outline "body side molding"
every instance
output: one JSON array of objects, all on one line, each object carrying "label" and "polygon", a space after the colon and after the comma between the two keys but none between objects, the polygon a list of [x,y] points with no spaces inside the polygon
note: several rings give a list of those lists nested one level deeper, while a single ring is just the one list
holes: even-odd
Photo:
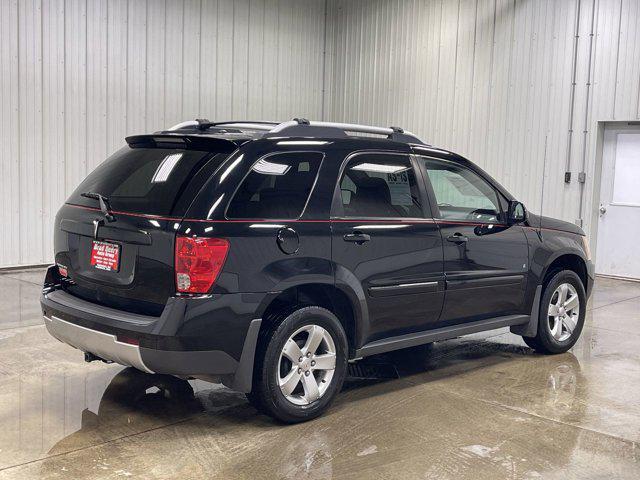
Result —
[{"label": "body side molding", "polygon": [[372,355],[415,346],[436,341],[450,339],[465,335],[499,328],[509,326],[527,324],[529,317],[528,315],[508,315],[481,320],[473,322],[438,328],[431,330],[402,335],[372,342],[365,345],[355,353],[356,358],[364,357]]}]

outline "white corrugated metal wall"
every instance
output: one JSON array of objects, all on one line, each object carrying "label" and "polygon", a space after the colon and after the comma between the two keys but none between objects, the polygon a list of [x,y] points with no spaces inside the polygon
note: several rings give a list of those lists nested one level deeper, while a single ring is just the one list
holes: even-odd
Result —
[{"label": "white corrugated metal wall", "polygon": [[[162,128],[180,120],[197,117],[286,119],[300,115],[331,120],[405,126],[432,143],[458,151],[485,168],[534,211],[574,221],[582,217],[588,230],[592,212],[591,193],[596,159],[597,121],[640,120],[640,0],[316,0],[0,0],[0,187],[2,238],[0,245],[0,266],[50,262],[52,219],[68,192],[101,160],[120,145],[125,135]],[[572,172],[571,184],[564,183],[564,171]],[[579,172],[586,172],[586,185],[578,182]],[[586,191],[581,208],[581,188]]]},{"label": "white corrugated metal wall", "polygon": [[[325,112],[329,119],[406,127],[430,143],[459,152],[489,171],[533,211],[573,221],[583,217],[587,230],[593,208],[591,194],[596,154],[597,121],[619,120],[638,121],[640,117],[640,0],[330,0],[328,12]],[[586,174],[584,205],[580,207],[581,187],[577,177],[583,170]],[[572,172],[571,184],[564,183],[564,171]]]},{"label": "white corrugated metal wall", "polygon": [[123,144],[125,135],[162,129],[183,120],[204,117],[214,119],[289,119],[295,116],[321,117],[322,101],[325,1],[309,0],[0,0],[0,229],[0,267],[52,261],[52,224],[56,211],[79,181],[104,158]]}]

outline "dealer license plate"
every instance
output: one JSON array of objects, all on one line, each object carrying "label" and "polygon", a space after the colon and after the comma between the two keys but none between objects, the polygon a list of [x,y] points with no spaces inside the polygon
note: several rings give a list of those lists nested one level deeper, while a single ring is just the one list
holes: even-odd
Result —
[{"label": "dealer license plate", "polygon": [[120,245],[99,241],[93,241],[92,249],[91,253],[90,264],[97,269],[107,271],[116,272],[119,270],[120,252]]}]

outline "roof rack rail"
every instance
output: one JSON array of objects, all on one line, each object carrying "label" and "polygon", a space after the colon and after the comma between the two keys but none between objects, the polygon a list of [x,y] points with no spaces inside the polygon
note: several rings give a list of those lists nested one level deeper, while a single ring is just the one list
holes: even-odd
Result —
[{"label": "roof rack rail", "polygon": [[405,143],[414,143],[425,144],[417,136],[398,127],[379,127],[367,125],[344,123],[317,121],[309,120],[302,118],[297,118],[290,121],[281,123],[274,128],[265,136],[269,137],[274,136],[290,135],[311,136],[327,136],[331,137],[336,136],[343,137],[348,136],[347,132],[365,133],[376,135],[383,135],[392,140]]},{"label": "roof rack rail", "polygon": [[204,131],[213,127],[222,127],[229,126],[229,127],[241,130],[252,130],[271,131],[276,126],[280,124],[280,122],[259,121],[246,120],[240,121],[232,121],[214,122],[204,119],[198,119],[194,120],[182,122],[169,128],[168,131],[172,131],[188,129],[195,129]]},{"label": "roof rack rail", "polygon": [[382,135],[391,140],[406,143],[412,143],[425,144],[412,133],[397,127],[380,127],[356,124],[315,121],[302,118],[296,118],[290,121],[280,123],[276,122],[246,120],[236,121],[212,122],[200,119],[180,123],[172,127],[167,131],[187,130],[194,129],[204,131],[213,128],[220,130],[226,127],[237,130],[251,130],[263,132],[265,138],[286,136],[325,137],[344,138],[348,136],[347,132],[363,133],[377,135]]}]

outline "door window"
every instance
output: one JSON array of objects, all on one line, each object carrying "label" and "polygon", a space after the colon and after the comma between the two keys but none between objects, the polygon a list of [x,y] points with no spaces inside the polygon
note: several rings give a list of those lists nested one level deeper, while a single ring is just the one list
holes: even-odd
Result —
[{"label": "door window", "polygon": [[404,155],[370,154],[362,154],[355,157],[347,164],[340,180],[340,186],[341,198],[345,217],[399,217],[408,218],[422,217],[422,210],[420,205],[419,194],[414,172],[408,157]]},{"label": "door window", "polygon": [[640,189],[637,188],[637,183],[640,176],[640,134],[634,133],[620,133],[617,136],[612,203],[631,206],[640,206]]},{"label": "door window", "polygon": [[324,155],[318,152],[287,152],[264,157],[256,162],[238,189],[229,205],[227,212],[227,218],[244,219],[296,219],[301,216],[314,184]]},{"label": "door window", "polygon": [[501,209],[498,195],[494,188],[475,172],[456,164],[429,159],[422,159],[437,202],[440,218],[445,219],[487,222],[497,222],[501,217]]}]

